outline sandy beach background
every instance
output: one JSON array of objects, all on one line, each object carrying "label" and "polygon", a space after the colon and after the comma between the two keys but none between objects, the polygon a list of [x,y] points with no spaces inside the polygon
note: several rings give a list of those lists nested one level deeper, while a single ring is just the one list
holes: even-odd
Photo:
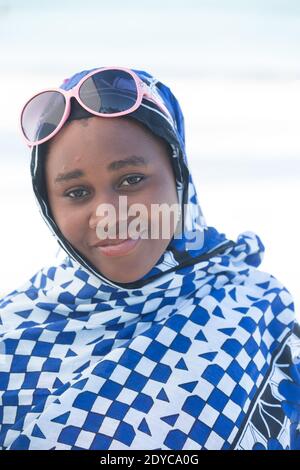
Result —
[{"label": "sandy beach background", "polygon": [[62,80],[76,71],[96,66],[111,65],[126,66],[148,70],[168,85],[180,101],[186,120],[187,152],[197,188],[200,203],[208,224],[214,226],[234,241],[242,231],[252,230],[260,236],[266,248],[265,257],[260,269],[271,273],[287,286],[293,295],[299,312],[300,305],[299,206],[300,146],[299,132],[300,116],[300,69],[299,56],[300,34],[300,2],[292,0],[239,1],[235,0],[159,1],[144,2],[116,0],[112,3],[100,1],[26,1],[0,0],[0,98],[1,108],[0,133],[0,164],[1,174],[0,197],[1,233],[0,296],[17,287],[56,256],[58,247],[38,212],[32,193],[29,172],[29,150],[23,142],[18,127],[19,112],[24,101],[38,90],[60,84]]}]

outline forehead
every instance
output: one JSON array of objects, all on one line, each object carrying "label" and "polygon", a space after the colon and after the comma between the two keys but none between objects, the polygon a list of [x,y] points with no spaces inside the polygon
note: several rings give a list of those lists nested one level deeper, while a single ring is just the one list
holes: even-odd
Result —
[{"label": "forehead", "polygon": [[48,143],[46,163],[47,171],[50,171],[67,165],[68,167],[80,162],[85,165],[90,163],[94,164],[97,162],[108,163],[118,157],[122,158],[134,155],[142,156],[150,162],[162,163],[168,160],[169,148],[168,144],[162,139],[156,136],[144,125],[132,119],[124,118],[110,118],[92,117],[92,118],[76,120],[70,122]]}]

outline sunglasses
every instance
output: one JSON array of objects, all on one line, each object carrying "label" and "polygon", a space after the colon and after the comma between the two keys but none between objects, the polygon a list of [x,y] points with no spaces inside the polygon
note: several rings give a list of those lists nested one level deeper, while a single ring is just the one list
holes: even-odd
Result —
[{"label": "sunglasses", "polygon": [[67,120],[71,110],[71,98],[74,97],[83,108],[95,116],[106,117],[119,117],[133,112],[140,106],[144,97],[157,105],[160,110],[172,124],[172,117],[154,86],[150,86],[140,79],[138,75],[131,70],[125,68],[105,67],[91,72],[82,78],[75,87],[69,90],[58,89],[48,89],[36,94],[26,102],[21,113],[21,128],[26,141],[29,146],[37,145],[47,141],[57,134]]}]

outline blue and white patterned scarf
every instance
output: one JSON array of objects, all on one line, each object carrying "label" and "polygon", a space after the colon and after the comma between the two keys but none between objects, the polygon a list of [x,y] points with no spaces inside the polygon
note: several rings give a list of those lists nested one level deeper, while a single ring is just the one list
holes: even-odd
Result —
[{"label": "blue and white patterned scarf", "polygon": [[[117,284],[108,280],[76,252],[62,236],[51,215],[43,188],[42,171],[42,147],[34,147],[31,166],[34,190],[44,218],[67,254],[64,262],[43,268],[24,285],[7,295],[0,303],[0,447],[4,449],[173,449],[300,449],[299,425],[300,417],[300,338],[291,296],[285,287],[271,275],[257,269],[262,259],[264,248],[258,236],[251,232],[243,232],[234,243],[212,227],[207,227],[200,208],[185,154],[183,117],[177,100],[168,88],[145,72],[138,71],[140,77],[155,88],[172,114],[174,122],[167,122],[155,106],[147,100],[132,116],[145,124],[156,134],[166,139],[173,150],[173,162],[179,199],[189,205],[184,224],[183,239],[172,239],[166,251],[150,272],[137,282],[128,284]],[[191,234],[202,233],[196,250],[188,249]],[[70,78],[62,87],[71,89],[87,71]]]}]

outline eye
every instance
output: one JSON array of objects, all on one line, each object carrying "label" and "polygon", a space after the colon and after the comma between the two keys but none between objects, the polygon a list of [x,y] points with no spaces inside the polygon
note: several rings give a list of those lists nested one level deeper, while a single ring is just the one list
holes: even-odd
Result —
[{"label": "eye", "polygon": [[66,193],[65,196],[70,198],[73,199],[78,199],[76,200],[84,199],[89,193],[86,189],[82,188],[76,188]]},{"label": "eye", "polygon": [[[144,178],[144,176],[140,175],[129,175],[122,181],[121,186],[132,186],[137,184],[141,182]],[[127,182],[126,184],[122,184],[125,182]]]}]

